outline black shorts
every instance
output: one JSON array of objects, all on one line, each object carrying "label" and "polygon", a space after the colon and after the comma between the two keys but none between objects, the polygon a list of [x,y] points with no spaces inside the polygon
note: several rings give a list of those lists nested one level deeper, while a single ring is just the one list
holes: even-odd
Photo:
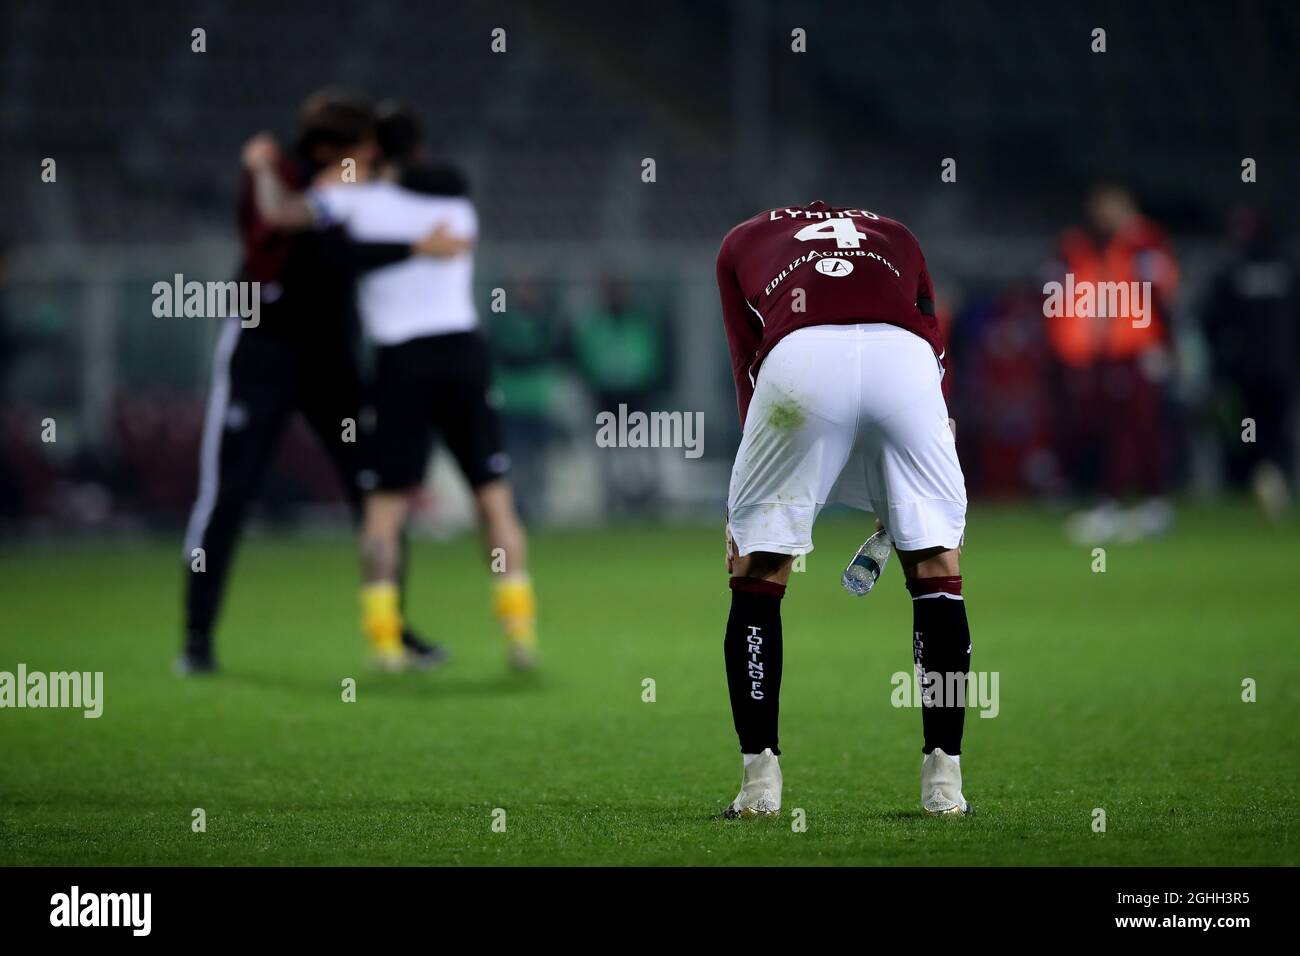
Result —
[{"label": "black shorts", "polygon": [[490,361],[486,343],[478,332],[462,332],[420,338],[378,349],[373,397],[375,417],[370,457],[378,489],[393,491],[416,487],[423,481],[435,437],[440,434],[472,489],[504,476],[510,463],[504,449],[499,414],[489,401]]}]

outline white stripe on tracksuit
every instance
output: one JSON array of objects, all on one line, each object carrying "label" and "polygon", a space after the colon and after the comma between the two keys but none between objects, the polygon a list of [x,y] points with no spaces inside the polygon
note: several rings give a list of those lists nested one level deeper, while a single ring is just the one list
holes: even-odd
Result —
[{"label": "white stripe on tracksuit", "polygon": [[229,402],[230,382],[230,363],[242,326],[239,317],[233,316],[222,320],[226,323],[219,336],[214,350],[213,378],[206,410],[200,457],[199,491],[189,519],[184,546],[184,561],[190,562],[194,549],[200,547],[206,533],[219,490],[221,441]]}]

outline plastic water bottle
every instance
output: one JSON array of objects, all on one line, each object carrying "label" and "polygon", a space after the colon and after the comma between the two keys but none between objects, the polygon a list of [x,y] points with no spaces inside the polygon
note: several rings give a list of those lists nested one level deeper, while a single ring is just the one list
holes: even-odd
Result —
[{"label": "plastic water bottle", "polygon": [[861,547],[842,574],[842,585],[846,591],[855,596],[865,596],[871,591],[887,563],[892,549],[892,541],[887,532],[882,529],[873,534]]}]

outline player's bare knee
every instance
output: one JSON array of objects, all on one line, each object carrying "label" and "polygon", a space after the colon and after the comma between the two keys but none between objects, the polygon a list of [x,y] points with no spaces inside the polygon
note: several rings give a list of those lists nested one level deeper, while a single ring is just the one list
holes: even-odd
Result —
[{"label": "player's bare knee", "polygon": [[789,581],[794,556],[771,552],[756,551],[735,558],[732,569],[733,577],[750,577],[770,581],[784,585]]},{"label": "player's bare knee", "polygon": [[473,491],[476,508],[480,521],[489,526],[509,526],[518,525],[519,521],[514,503],[513,491],[508,481],[504,479],[496,479],[477,487]]},{"label": "player's bare knee", "polygon": [[367,497],[364,510],[363,526],[367,534],[384,535],[399,534],[405,522],[410,506],[410,496],[403,492],[385,492],[374,492]]},{"label": "player's bare knee", "polygon": [[910,580],[921,578],[960,576],[959,550],[940,547],[920,550],[897,552],[906,577]]},{"label": "player's bare knee", "polygon": [[489,526],[512,528],[521,526],[516,507],[512,488],[509,482],[504,478],[491,481],[474,489],[474,495],[476,507],[480,521]]}]

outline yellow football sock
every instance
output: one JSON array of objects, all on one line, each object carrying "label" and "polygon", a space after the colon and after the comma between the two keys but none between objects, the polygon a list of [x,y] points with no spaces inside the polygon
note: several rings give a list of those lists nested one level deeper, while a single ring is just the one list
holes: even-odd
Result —
[{"label": "yellow football sock", "polygon": [[495,585],[494,602],[494,611],[501,623],[504,633],[508,640],[530,647],[536,646],[536,600],[531,580],[527,574],[512,574],[498,580]]},{"label": "yellow football sock", "polygon": [[374,651],[388,655],[400,653],[403,623],[399,605],[399,591],[394,582],[381,581],[363,585],[360,592],[362,612],[362,628]]}]

